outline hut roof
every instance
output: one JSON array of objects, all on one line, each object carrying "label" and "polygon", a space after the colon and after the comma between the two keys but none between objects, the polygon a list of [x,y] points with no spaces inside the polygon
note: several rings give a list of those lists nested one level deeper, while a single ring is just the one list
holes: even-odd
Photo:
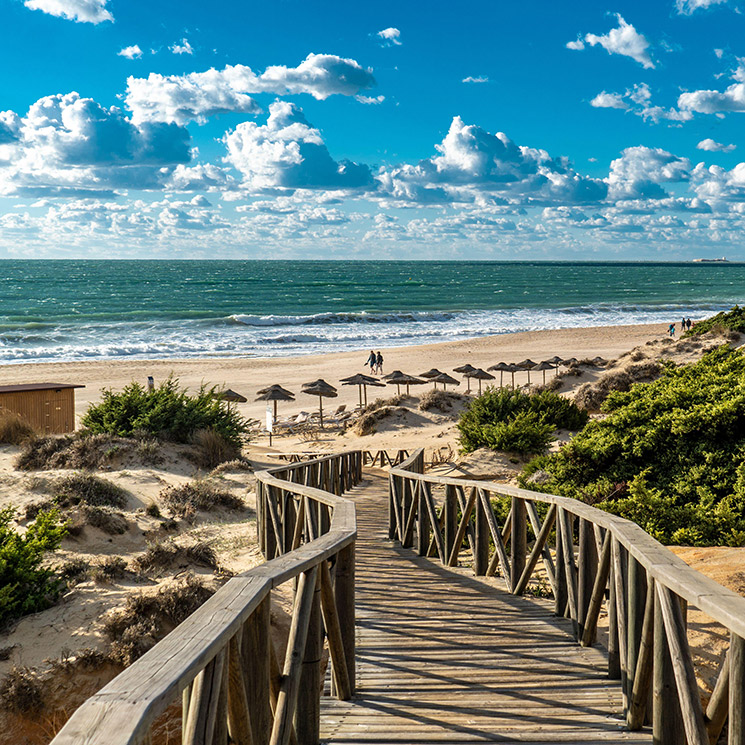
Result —
[{"label": "hut roof", "polygon": [[10,393],[36,391],[47,390],[56,390],[82,388],[86,386],[79,384],[47,383],[31,383],[29,384],[5,385],[0,386],[0,393]]}]

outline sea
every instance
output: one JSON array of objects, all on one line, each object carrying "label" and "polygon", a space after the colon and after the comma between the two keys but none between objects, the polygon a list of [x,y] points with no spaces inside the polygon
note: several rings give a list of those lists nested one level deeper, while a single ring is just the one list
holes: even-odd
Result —
[{"label": "sea", "polygon": [[650,323],[668,324],[689,316],[696,320],[732,306],[745,298],[745,264],[576,262],[208,261],[0,260],[0,364],[107,359],[230,357],[276,357],[432,343],[529,330]]}]

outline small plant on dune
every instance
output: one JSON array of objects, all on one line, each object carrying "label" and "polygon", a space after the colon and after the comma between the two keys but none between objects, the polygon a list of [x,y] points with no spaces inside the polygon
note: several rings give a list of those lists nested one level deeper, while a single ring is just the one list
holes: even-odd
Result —
[{"label": "small plant on dune", "polygon": [[56,502],[63,507],[74,506],[80,504],[102,507],[115,507],[122,508],[127,504],[126,491],[110,481],[89,473],[77,473],[57,479],[53,486],[56,496]]},{"label": "small plant on dune", "polygon": [[93,580],[100,583],[107,583],[117,579],[121,579],[126,575],[127,567],[126,561],[121,556],[111,556],[101,561],[92,568],[90,574]]},{"label": "small plant on dune", "polygon": [[18,414],[4,409],[0,409],[0,443],[4,444],[21,445],[30,440],[35,438],[35,432],[25,419]]},{"label": "small plant on dune", "polygon": [[24,714],[41,711],[44,706],[44,695],[42,685],[34,674],[29,668],[14,666],[8,674],[0,682],[0,701],[6,711],[18,714]]},{"label": "small plant on dune", "polygon": [[239,457],[241,449],[230,442],[214,428],[206,428],[195,431],[190,440],[194,446],[194,458],[199,466],[211,469],[227,461],[233,461]]},{"label": "small plant on dune", "polygon": [[466,411],[462,412],[458,425],[461,447],[464,452],[470,452],[481,447],[520,453],[535,453],[544,451],[551,440],[551,434],[555,429],[562,428],[574,430],[581,428],[587,421],[589,415],[567,399],[552,391],[544,390],[538,393],[527,394],[515,389],[490,387],[473,401]]},{"label": "small plant on dune", "polygon": [[27,614],[39,611],[51,606],[56,600],[65,584],[52,569],[41,566],[46,554],[57,549],[66,531],[55,510],[39,513],[35,521],[28,526],[24,534],[17,532],[11,525],[15,513],[13,508],[0,509],[0,629],[9,622]]},{"label": "small plant on dune", "polygon": [[237,511],[245,510],[245,503],[239,498],[227,491],[219,488],[205,479],[200,479],[177,486],[166,487],[159,495],[159,499],[177,516],[185,516],[197,510],[209,511],[219,508]]},{"label": "small plant on dune", "polygon": [[427,411],[434,409],[444,412],[450,411],[455,405],[463,400],[463,396],[459,394],[443,390],[431,389],[423,394],[420,399],[418,407],[421,411]]},{"label": "small plant on dune", "polygon": [[84,507],[84,516],[87,524],[97,528],[110,535],[121,535],[127,532],[129,528],[128,522],[125,516],[121,513],[104,507],[90,506]]},{"label": "small plant on dune", "polygon": [[95,433],[107,433],[127,437],[139,432],[144,432],[180,443],[189,443],[198,430],[213,430],[235,449],[240,449],[249,429],[249,423],[231,405],[223,400],[217,387],[202,386],[195,395],[188,395],[175,378],[168,378],[153,390],[148,390],[137,382],[132,382],[121,391],[104,390],[101,403],[90,406],[82,421],[83,426]]},{"label": "small plant on dune", "polygon": [[745,309],[736,304],[730,311],[724,311],[696,323],[684,336],[697,336],[712,331],[717,335],[724,336],[727,330],[736,332],[745,333]]}]

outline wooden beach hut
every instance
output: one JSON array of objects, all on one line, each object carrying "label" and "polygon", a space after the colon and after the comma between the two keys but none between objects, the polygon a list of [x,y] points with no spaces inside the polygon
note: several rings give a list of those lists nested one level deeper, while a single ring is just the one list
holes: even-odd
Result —
[{"label": "wooden beach hut", "polygon": [[18,414],[39,434],[62,434],[75,431],[75,408],[74,389],[86,387],[78,384],[44,383],[33,383],[31,384],[6,385],[0,386],[0,410],[5,410]]}]

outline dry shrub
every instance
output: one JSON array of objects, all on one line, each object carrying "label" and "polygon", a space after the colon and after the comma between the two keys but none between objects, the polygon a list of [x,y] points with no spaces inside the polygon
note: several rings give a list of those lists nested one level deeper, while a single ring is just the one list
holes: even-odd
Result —
[{"label": "dry shrub", "polygon": [[240,448],[229,441],[214,429],[209,428],[197,430],[191,437],[191,443],[194,448],[193,458],[198,465],[205,468],[214,468],[224,462],[237,459],[240,455]]},{"label": "dry shrub", "polygon": [[129,527],[127,519],[122,513],[106,508],[93,506],[85,508],[84,515],[87,524],[97,528],[110,535],[121,535],[127,532]]},{"label": "dry shrub", "polygon": [[590,411],[598,411],[605,400],[612,391],[628,391],[632,384],[639,382],[649,382],[658,376],[660,371],[660,365],[652,360],[641,363],[633,364],[624,369],[609,372],[603,375],[594,383],[585,383],[577,390],[574,400],[577,405]]},{"label": "dry shrub", "polygon": [[82,504],[100,507],[104,506],[122,508],[127,504],[126,491],[110,481],[89,473],[77,473],[57,479],[53,485],[56,496],[56,501],[59,506],[66,507]]},{"label": "dry shrub", "polygon": [[14,666],[0,683],[0,700],[5,710],[19,714],[41,711],[44,706],[44,696],[42,686],[32,671],[25,667]]},{"label": "dry shrub", "polygon": [[156,503],[152,502],[145,507],[145,514],[151,517],[156,518],[160,518],[161,514],[160,509]]},{"label": "dry shrub", "polygon": [[381,408],[377,408],[373,410],[364,412],[355,423],[352,430],[356,435],[361,436],[372,434],[376,432],[376,423],[383,419],[395,411],[392,407],[386,406]]},{"label": "dry shrub", "polygon": [[384,408],[398,406],[409,398],[404,394],[397,394],[387,399],[379,398],[364,407],[361,412],[362,415]]},{"label": "dry shrub", "polygon": [[162,453],[162,446],[160,442],[150,436],[146,436],[138,442],[135,450],[136,454],[143,464],[156,466],[161,464],[164,460]]},{"label": "dry shrub", "polygon": [[87,470],[94,470],[108,465],[117,456],[133,451],[137,441],[105,434],[90,435],[84,432],[74,434],[46,436],[27,441],[16,461],[16,467],[21,470],[45,470],[65,468]]},{"label": "dry shrub", "polygon": [[16,445],[21,445],[36,437],[34,430],[26,420],[17,413],[2,409],[0,409],[0,443]]},{"label": "dry shrub", "polygon": [[55,505],[51,500],[44,500],[43,501],[31,503],[26,505],[24,515],[26,520],[34,520],[40,512],[52,509]]},{"label": "dry shrub", "polygon": [[210,472],[210,476],[223,474],[224,473],[229,473],[242,472],[251,473],[255,470],[248,459],[241,457],[221,463]]},{"label": "dry shrub", "polygon": [[203,478],[178,486],[170,486],[162,490],[159,497],[162,501],[175,515],[183,517],[191,515],[196,511],[209,511],[219,508],[237,511],[245,510],[245,505],[243,501],[229,492],[218,488],[213,484]]},{"label": "dry shrub", "polygon": [[456,393],[443,390],[431,389],[421,396],[418,408],[422,411],[427,411],[434,409],[444,412],[451,411],[455,405],[463,400],[463,396]]},{"label": "dry shrub", "polygon": [[175,565],[182,566],[193,564],[213,569],[219,568],[216,554],[210,545],[205,542],[199,542],[183,547],[170,540],[170,542],[161,542],[150,545],[145,553],[135,558],[133,564],[136,569],[147,575],[159,575],[170,569]]},{"label": "dry shrub", "polygon": [[91,571],[91,578],[95,581],[101,583],[107,583],[117,579],[121,579],[125,577],[127,572],[127,565],[125,560],[119,556],[111,556],[100,562],[93,567]]},{"label": "dry shrub", "polygon": [[190,615],[212,595],[213,591],[191,575],[187,575],[183,583],[160,589],[156,594],[139,594],[128,598],[123,609],[111,615],[104,623],[104,632],[111,642],[110,658],[125,665],[129,665],[151,648],[161,639]]},{"label": "dry shrub", "polygon": [[90,571],[90,566],[89,562],[81,558],[75,558],[64,563],[56,570],[59,577],[65,581],[69,588],[79,583],[88,579]]}]

